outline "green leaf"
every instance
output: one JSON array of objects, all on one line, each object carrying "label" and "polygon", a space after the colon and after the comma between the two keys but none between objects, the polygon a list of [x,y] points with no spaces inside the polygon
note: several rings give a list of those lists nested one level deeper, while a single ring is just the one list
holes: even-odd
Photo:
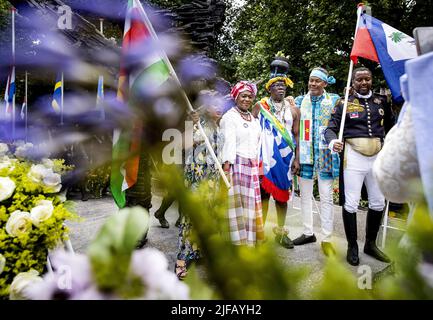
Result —
[{"label": "green leaf", "polygon": [[101,290],[110,292],[117,291],[124,291],[123,288],[129,275],[129,267],[132,254],[138,241],[147,233],[149,226],[149,215],[147,211],[140,207],[124,208],[109,218],[100,231],[96,238],[91,244],[88,250],[88,253],[97,285]]}]

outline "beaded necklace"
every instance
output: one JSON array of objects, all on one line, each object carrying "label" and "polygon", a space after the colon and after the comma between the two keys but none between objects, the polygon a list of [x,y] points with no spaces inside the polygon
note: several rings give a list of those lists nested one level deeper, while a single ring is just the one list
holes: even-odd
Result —
[{"label": "beaded necklace", "polygon": [[240,110],[237,106],[235,108],[241,116],[245,121],[249,121],[250,123],[251,119],[251,113],[248,111],[244,111]]}]

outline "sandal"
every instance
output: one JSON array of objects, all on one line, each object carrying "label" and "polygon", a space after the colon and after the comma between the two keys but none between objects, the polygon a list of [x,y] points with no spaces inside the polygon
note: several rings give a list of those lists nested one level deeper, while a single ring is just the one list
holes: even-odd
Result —
[{"label": "sandal", "polygon": [[187,268],[186,261],[182,260],[177,260],[175,266],[175,273],[179,280],[184,280],[187,275]]}]

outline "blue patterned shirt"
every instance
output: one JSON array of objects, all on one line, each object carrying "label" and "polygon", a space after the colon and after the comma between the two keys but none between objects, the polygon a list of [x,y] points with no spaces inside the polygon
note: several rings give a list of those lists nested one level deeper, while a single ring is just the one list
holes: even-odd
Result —
[{"label": "blue patterned shirt", "polygon": [[[319,135],[320,129],[320,122],[316,120],[319,118],[320,114],[321,106],[320,108],[321,103],[324,98],[324,95],[317,97],[311,95],[313,115],[312,133],[311,131],[313,142],[313,153],[314,165],[305,164],[301,164],[300,177],[307,179],[313,179],[319,172],[319,177],[324,180],[330,180],[334,179],[333,175],[332,170],[324,170],[323,168],[319,168],[319,159],[320,153],[319,148],[320,140],[324,138],[323,135]],[[304,96],[298,96],[295,100],[296,106],[300,109]],[[332,99],[335,104],[340,97],[336,94],[328,93]]]}]

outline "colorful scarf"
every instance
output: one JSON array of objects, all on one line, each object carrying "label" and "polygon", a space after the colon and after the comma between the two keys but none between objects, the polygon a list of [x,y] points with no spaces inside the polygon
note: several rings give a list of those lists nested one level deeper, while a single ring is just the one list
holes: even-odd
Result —
[{"label": "colorful scarf", "polygon": [[[303,98],[300,110],[301,110],[300,129],[300,163],[303,164],[314,165],[314,159],[313,154],[314,144],[312,132],[313,126],[313,111],[310,93],[309,93]],[[320,104],[320,115],[316,121],[319,121],[319,134],[320,138],[319,143],[320,156],[319,159],[322,163],[327,162],[330,156],[330,152],[324,138],[324,132],[328,124],[334,105],[332,97],[325,91],[324,94],[324,98]]]}]

